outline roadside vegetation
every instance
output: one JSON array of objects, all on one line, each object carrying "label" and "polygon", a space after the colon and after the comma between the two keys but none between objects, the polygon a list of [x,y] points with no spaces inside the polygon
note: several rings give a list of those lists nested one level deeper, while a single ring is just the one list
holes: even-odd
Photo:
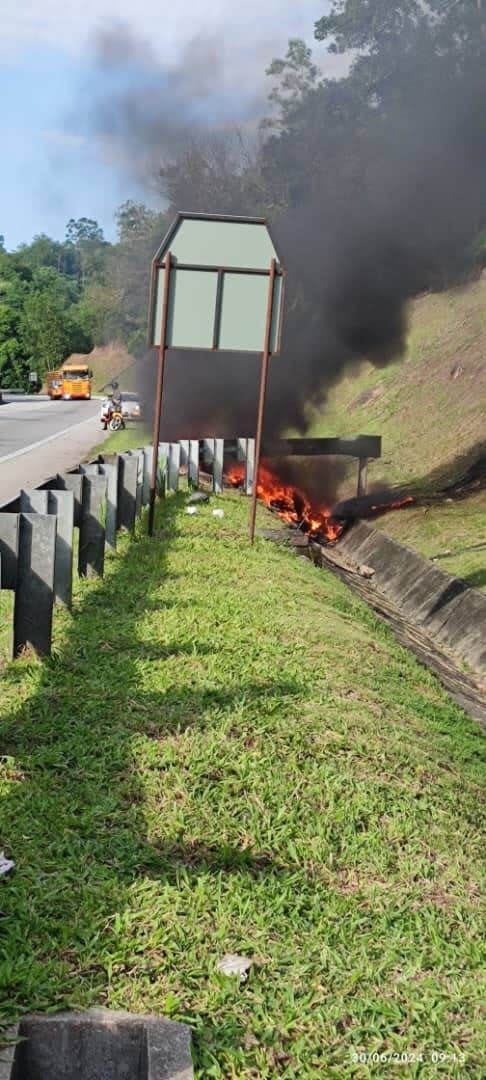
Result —
[{"label": "roadside vegetation", "polygon": [[[57,617],[54,657],[43,665],[29,659],[4,667],[1,678],[2,774],[2,845],[17,867],[2,881],[1,1016],[6,1023],[25,1011],[95,1005],[163,1013],[191,1025],[199,1077],[384,1076],[383,1065],[355,1065],[352,1052],[425,1052],[425,1065],[408,1067],[407,1076],[478,1076],[481,1068],[480,801],[482,743],[478,729],[377,620],[338,580],[282,548],[259,539],[251,550],[247,541],[248,502],[240,496],[223,497],[224,521],[213,519],[210,505],[189,518],[181,494],[168,498],[158,512],[157,539],[148,541],[143,520],[134,539],[122,537],[103,582],[77,582],[74,614]],[[254,964],[244,985],[217,973],[217,963],[228,952],[249,956]],[[457,1057],[433,1064],[432,1051]]]},{"label": "roadside vegetation", "polygon": [[122,453],[128,450],[137,449],[145,445],[151,444],[152,438],[152,432],[142,423],[128,423],[125,429],[109,434],[108,437],[92,450],[89,456],[91,460],[99,454],[106,455],[116,453]]}]

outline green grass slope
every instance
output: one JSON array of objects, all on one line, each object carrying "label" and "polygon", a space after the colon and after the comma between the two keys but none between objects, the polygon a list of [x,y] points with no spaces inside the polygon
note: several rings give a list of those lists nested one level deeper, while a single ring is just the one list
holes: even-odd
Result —
[{"label": "green grass slope", "polygon": [[[17,861],[2,884],[1,1015],[5,1021],[25,1011],[103,1004],[187,1020],[194,1032],[197,1077],[336,1078],[388,1075],[404,1054],[402,1072],[423,1078],[479,1076],[481,1051],[480,731],[340,581],[268,542],[247,546],[248,501],[236,495],[213,501],[195,517],[185,515],[182,495],[168,499],[158,518],[159,537],[150,542],[142,524],[134,541],[122,537],[103,582],[78,582],[73,616],[57,614],[55,657],[43,666],[28,660],[6,667],[0,677],[2,848]],[[247,983],[219,975],[217,965],[226,952],[241,953],[254,961]],[[222,522],[210,514],[215,501],[225,509]],[[389,1067],[371,1055],[388,1054]]]},{"label": "green grass slope", "polygon": [[395,483],[420,481],[425,489],[436,490],[442,481],[453,479],[478,456],[478,447],[486,448],[486,275],[480,280],[463,288],[421,297],[410,306],[410,326],[406,354],[384,369],[378,370],[367,363],[353,370],[330,392],[324,411],[315,413],[311,420],[311,434],[381,434],[383,438],[383,460],[371,465],[370,478]]}]

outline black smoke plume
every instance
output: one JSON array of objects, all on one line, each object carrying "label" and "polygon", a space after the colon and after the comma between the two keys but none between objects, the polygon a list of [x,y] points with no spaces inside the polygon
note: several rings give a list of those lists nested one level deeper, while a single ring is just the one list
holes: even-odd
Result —
[{"label": "black smoke plume", "polygon": [[[248,192],[254,191],[254,212],[261,211],[260,198],[270,207],[277,191],[285,190],[286,208],[275,214],[274,235],[289,276],[283,354],[272,359],[266,418],[266,434],[279,434],[292,428],[305,434],[312,405],[322,404],[328,389],[348,367],[367,359],[380,367],[398,356],[405,347],[408,301],[421,291],[464,280],[471,268],[471,248],[485,215],[486,145],[484,135],[485,84],[477,69],[460,71],[449,58],[409,57],[406,93],[361,108],[350,95],[348,79],[325,84],[302,103],[287,131],[270,139],[260,153],[260,186],[245,186],[243,165],[224,189],[201,170],[200,182],[193,185],[193,205],[178,206],[178,188],[177,157],[197,130],[206,137],[229,121],[215,106],[214,86],[219,70],[212,51],[201,47],[197,65],[182,67],[161,81],[159,111],[146,108],[148,89],[111,100],[103,113],[111,129],[133,155],[134,147],[147,162],[172,163],[171,183],[166,192],[171,209],[249,213]],[[257,357],[172,353],[168,359],[162,430],[166,437],[219,434],[225,436],[254,434],[259,364]],[[140,363],[143,390],[148,400],[154,400],[154,355]],[[125,42],[103,43],[108,62],[124,63]],[[249,97],[245,115],[254,116],[256,103]]]}]

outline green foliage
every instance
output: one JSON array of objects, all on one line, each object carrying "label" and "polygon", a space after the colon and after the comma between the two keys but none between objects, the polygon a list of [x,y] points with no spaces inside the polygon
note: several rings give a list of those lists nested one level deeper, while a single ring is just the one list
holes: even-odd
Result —
[{"label": "green foliage", "polygon": [[266,71],[267,76],[276,80],[269,94],[269,100],[277,110],[277,116],[265,119],[262,128],[281,127],[295,109],[318,84],[319,68],[313,63],[311,50],[302,39],[291,39],[288,44],[287,53],[283,59],[275,58]]},{"label": "green foliage", "polygon": [[51,264],[62,256],[62,245],[58,245],[47,237],[37,237],[30,246],[10,255],[0,253],[0,384],[6,388],[14,386],[27,389],[29,371],[35,369],[42,376],[50,369],[58,367],[70,353],[90,351],[93,346],[90,322],[86,308],[80,304],[80,288],[76,277],[62,273]]}]

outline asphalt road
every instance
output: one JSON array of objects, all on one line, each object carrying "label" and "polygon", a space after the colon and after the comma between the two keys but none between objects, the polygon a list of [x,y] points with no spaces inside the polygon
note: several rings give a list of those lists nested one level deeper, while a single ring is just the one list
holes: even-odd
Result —
[{"label": "asphalt road", "polygon": [[91,449],[103,441],[104,436],[99,419],[100,402],[96,400],[75,402],[53,401],[47,398],[10,396],[3,394],[4,404],[0,405],[0,506],[15,498],[20,490],[37,486],[57,473],[74,467],[88,456]]},{"label": "asphalt road", "polygon": [[20,452],[66,430],[71,429],[99,413],[100,404],[97,400],[85,401],[52,401],[47,398],[10,396],[4,395],[4,404],[0,406],[0,465],[4,459]]}]

